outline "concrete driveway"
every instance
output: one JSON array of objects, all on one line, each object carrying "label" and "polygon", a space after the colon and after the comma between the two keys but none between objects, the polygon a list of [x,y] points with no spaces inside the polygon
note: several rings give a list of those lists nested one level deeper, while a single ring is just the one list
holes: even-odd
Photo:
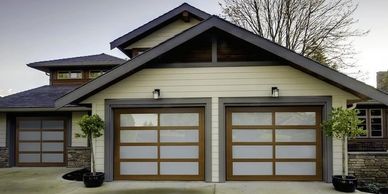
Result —
[{"label": "concrete driveway", "polygon": [[73,170],[68,168],[8,168],[0,169],[0,194],[21,194],[25,193],[32,194],[92,194],[104,194],[102,193],[114,194],[204,194],[281,194],[285,193],[290,194],[324,194],[339,193],[334,190],[331,185],[320,182],[265,182],[261,181],[241,182],[213,183],[179,181],[148,182],[150,181],[117,181],[104,183],[103,187],[95,188],[85,188],[82,182],[76,182],[64,180],[60,177],[64,174]]}]

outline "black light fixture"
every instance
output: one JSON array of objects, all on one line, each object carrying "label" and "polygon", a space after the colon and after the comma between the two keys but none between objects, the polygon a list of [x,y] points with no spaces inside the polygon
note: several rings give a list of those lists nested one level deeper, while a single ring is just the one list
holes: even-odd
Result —
[{"label": "black light fixture", "polygon": [[272,87],[272,97],[276,98],[279,97],[279,89],[276,87]]},{"label": "black light fixture", "polygon": [[151,93],[153,93],[153,97],[156,101],[157,98],[158,100],[160,96],[160,89],[153,89],[155,90]]}]

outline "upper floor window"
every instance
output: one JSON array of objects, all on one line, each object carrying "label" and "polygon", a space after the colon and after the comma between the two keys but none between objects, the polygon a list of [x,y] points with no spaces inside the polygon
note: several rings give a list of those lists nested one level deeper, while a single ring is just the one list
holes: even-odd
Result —
[{"label": "upper floor window", "polygon": [[58,71],[57,76],[58,79],[82,79],[82,71],[78,70],[72,70],[70,71]]},{"label": "upper floor window", "polygon": [[359,126],[362,128],[366,131],[366,135],[362,135],[359,137],[369,137],[374,138],[383,136],[383,113],[382,109],[359,109],[359,112],[358,117],[364,122]]},{"label": "upper floor window", "polygon": [[103,70],[91,70],[89,73],[89,78],[92,79],[96,78],[102,75],[107,71]]}]

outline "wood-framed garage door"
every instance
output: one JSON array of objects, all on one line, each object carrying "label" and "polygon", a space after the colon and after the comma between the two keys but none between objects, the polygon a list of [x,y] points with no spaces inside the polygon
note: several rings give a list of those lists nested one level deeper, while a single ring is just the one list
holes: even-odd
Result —
[{"label": "wood-framed garage door", "polygon": [[115,130],[114,159],[114,179],[119,180],[204,180],[204,108],[127,108],[125,109],[114,109]]},{"label": "wood-framed garage door", "polygon": [[66,119],[62,118],[22,117],[18,117],[16,120],[16,166],[40,167],[41,166],[65,166],[67,157],[66,156],[66,148],[65,144],[66,140]]},{"label": "wood-framed garage door", "polygon": [[321,119],[321,107],[226,107],[227,143],[227,180],[322,180],[322,162],[321,139],[321,131],[320,127]]}]

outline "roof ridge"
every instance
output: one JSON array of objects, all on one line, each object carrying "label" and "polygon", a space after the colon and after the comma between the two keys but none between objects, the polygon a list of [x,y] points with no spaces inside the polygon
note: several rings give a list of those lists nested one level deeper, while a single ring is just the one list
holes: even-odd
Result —
[{"label": "roof ridge", "polygon": [[71,57],[67,57],[56,59],[47,60],[34,62],[26,64],[28,65],[26,66],[29,66],[40,63],[55,62],[63,60],[68,60],[82,58],[92,57],[101,56],[106,56],[114,58],[121,60],[126,60],[115,56],[114,56],[103,53],[100,54],[96,54],[80,56]]}]

